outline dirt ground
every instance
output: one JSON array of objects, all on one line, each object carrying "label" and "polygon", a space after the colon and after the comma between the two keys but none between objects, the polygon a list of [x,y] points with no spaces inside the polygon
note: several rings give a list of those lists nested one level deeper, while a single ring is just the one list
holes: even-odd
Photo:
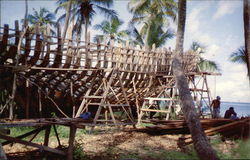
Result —
[{"label": "dirt ground", "polygon": [[[189,147],[181,147],[181,148],[177,145],[178,139],[181,135],[157,135],[153,136],[146,133],[135,132],[131,132],[118,130],[104,130],[102,131],[95,131],[91,133],[81,134],[76,137],[74,156],[75,159],[82,159],[105,160],[137,160],[141,159],[146,160],[171,159],[176,158],[189,159],[194,157],[190,151]],[[32,152],[33,148],[17,144],[4,146],[4,149],[9,156],[9,159],[30,159],[34,160],[34,156],[37,159],[44,159],[44,157],[48,157],[45,159],[65,159],[65,157],[60,157],[43,153],[36,152]],[[219,146],[218,147],[225,153],[229,152],[233,145],[232,142],[227,142],[227,141]],[[49,147],[57,147],[57,142],[53,140],[49,143]],[[62,144],[67,146],[67,139],[62,139]],[[12,153],[19,153],[17,155]]]}]

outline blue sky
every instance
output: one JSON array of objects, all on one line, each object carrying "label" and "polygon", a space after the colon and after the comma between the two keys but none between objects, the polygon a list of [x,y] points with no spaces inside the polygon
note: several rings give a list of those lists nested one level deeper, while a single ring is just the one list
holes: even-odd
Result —
[{"label": "blue sky", "polygon": [[[221,69],[222,76],[217,76],[216,78],[213,76],[209,77],[209,85],[213,97],[219,94],[222,98],[222,101],[241,102],[250,102],[250,90],[249,83],[247,79],[246,67],[240,64],[234,64],[229,62],[228,58],[231,53],[244,44],[242,9],[242,0],[232,1],[224,0],[198,1],[188,1],[187,6],[187,16],[185,38],[184,48],[188,49],[192,41],[197,41],[206,46],[206,52],[203,56],[208,59],[216,61],[219,65]],[[1,25],[6,24],[14,25],[14,21],[24,17],[24,1],[20,0],[16,1],[6,1],[0,0],[1,6],[0,10],[1,12]],[[128,22],[132,16],[127,9],[127,5],[128,1],[120,1],[118,0],[114,2],[114,9],[118,12],[119,16],[123,21]],[[29,1],[29,13],[32,13],[32,8],[46,7],[48,10],[52,11],[56,8],[55,1]],[[175,48],[175,37],[173,39],[167,42],[165,47]],[[104,18],[100,15],[96,15],[93,25],[101,22]],[[99,32],[92,30],[92,31],[92,36]],[[128,27],[127,26],[126,22],[123,27],[124,28]],[[175,29],[175,24],[170,25]]]}]

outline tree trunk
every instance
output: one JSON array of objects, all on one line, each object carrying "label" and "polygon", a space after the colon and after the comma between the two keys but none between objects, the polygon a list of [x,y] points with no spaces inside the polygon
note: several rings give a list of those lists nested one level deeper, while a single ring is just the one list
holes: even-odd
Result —
[{"label": "tree trunk", "polygon": [[244,0],[243,19],[244,17],[244,28],[245,44],[246,58],[248,73],[249,80],[250,78],[250,0]]},{"label": "tree trunk", "polygon": [[179,92],[180,97],[185,119],[188,125],[194,143],[194,147],[200,159],[207,160],[214,160],[218,159],[218,158],[215,152],[209,143],[207,138],[203,130],[197,113],[195,110],[195,106],[192,98],[191,95],[186,77],[185,77],[181,62],[182,60],[183,49],[184,35],[185,28],[186,12],[186,0],[179,0],[178,5],[178,26],[177,30],[176,49],[174,53],[173,66],[173,70]]},{"label": "tree trunk", "polygon": [[63,42],[66,37],[66,35],[69,23],[70,15],[71,12],[70,12],[72,4],[72,0],[70,0],[67,6],[66,15],[64,27],[62,39],[63,39]]},{"label": "tree trunk", "polygon": [[28,0],[25,0],[25,14],[24,18],[23,31],[26,27],[27,25],[28,27],[28,21],[27,16],[28,18]]},{"label": "tree trunk", "polygon": [[85,24],[85,42],[89,41],[88,40],[88,28],[89,22],[89,18],[87,16]]}]

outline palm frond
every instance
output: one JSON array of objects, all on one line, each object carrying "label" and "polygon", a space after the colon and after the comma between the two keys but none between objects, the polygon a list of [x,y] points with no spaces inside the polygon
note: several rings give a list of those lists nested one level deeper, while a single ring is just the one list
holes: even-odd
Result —
[{"label": "palm frond", "polygon": [[201,71],[205,72],[209,72],[220,71],[220,69],[219,65],[215,62],[210,60],[205,60],[207,59],[200,58],[200,63],[198,65]]},{"label": "palm frond", "polygon": [[247,58],[245,50],[245,47],[244,46],[240,46],[242,47],[238,48],[238,50],[234,52],[229,56],[229,60],[232,62],[242,64],[247,64]]},{"label": "palm frond", "polygon": [[96,5],[103,6],[109,8],[109,7],[113,6],[113,0],[92,0],[92,3]]},{"label": "palm frond", "polygon": [[99,10],[99,12],[104,14],[105,17],[106,15],[106,17],[111,19],[116,18],[118,18],[117,14],[115,10],[110,9],[97,5],[94,6]]}]

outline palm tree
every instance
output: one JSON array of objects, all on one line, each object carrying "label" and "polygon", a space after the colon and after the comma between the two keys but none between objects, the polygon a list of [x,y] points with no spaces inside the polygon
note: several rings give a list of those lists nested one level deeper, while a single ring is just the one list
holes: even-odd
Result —
[{"label": "palm tree", "polygon": [[[249,74],[250,72],[250,0],[244,0],[243,7],[244,8],[243,11],[244,27],[245,43],[245,47],[246,61],[248,72]],[[250,76],[249,79],[250,81]]]},{"label": "palm tree", "polygon": [[103,21],[99,24],[94,25],[94,29],[99,30],[104,34],[102,35],[96,35],[95,38],[95,42],[98,39],[102,41],[105,39],[103,38],[108,38],[109,42],[111,40],[115,40],[121,43],[123,43],[125,42],[125,38],[128,37],[129,33],[129,31],[127,30],[123,30],[119,31],[119,30],[121,26],[124,22],[116,18],[114,18],[109,21],[105,20]]},{"label": "palm tree", "polygon": [[[246,65],[247,68],[247,56],[246,51],[244,46],[243,46],[239,48],[238,49],[238,50],[234,52],[230,55],[229,60],[234,63],[237,63]],[[249,69],[247,73],[247,74],[250,79],[250,76]]]},{"label": "palm tree", "polygon": [[[81,34],[82,30],[82,26],[84,23],[85,31],[85,40],[87,40],[88,27],[91,25],[91,22],[93,18],[96,14],[98,12],[105,15],[108,18],[117,18],[117,14],[114,10],[110,9],[109,9],[112,5],[113,4],[113,0],[73,0],[72,3],[72,9],[70,10],[71,14],[70,20],[74,23],[74,30],[77,34]],[[58,0],[58,4],[59,4],[58,8],[55,10],[57,11],[60,9],[65,9],[67,5],[70,2],[67,0]],[[66,16],[66,14],[63,14],[58,20],[58,22],[60,22],[64,20]],[[76,22],[75,23],[72,21],[76,20]]]},{"label": "palm tree", "polygon": [[23,27],[24,29],[27,25],[28,27],[28,20],[27,22],[28,14],[28,0],[25,0],[25,10],[24,23]]},{"label": "palm tree", "polygon": [[158,1],[153,0],[149,0],[139,1],[131,0],[128,6],[130,10],[134,15],[131,21],[131,24],[143,24],[142,28],[139,35],[143,36],[145,46],[151,46],[153,40],[152,39],[152,34],[154,34],[158,32],[159,34],[163,34],[165,29],[162,27],[168,26],[168,20],[170,16],[173,19],[175,19],[176,13],[176,8],[177,10],[176,4],[174,0],[167,0],[169,1],[161,0],[156,0]]},{"label": "palm tree", "polygon": [[40,29],[40,32],[47,35],[47,27],[50,27],[52,34],[56,34],[55,33],[52,29],[53,28],[51,27],[56,25],[55,19],[55,15],[47,10],[46,8],[40,8],[39,12],[37,11],[33,8],[33,14],[29,14],[27,17],[28,23],[31,24],[31,29],[34,29],[35,26],[38,25]]},{"label": "palm tree", "polygon": [[176,80],[177,88],[178,88],[182,106],[184,114],[185,119],[188,125],[188,127],[192,136],[192,139],[194,143],[194,147],[200,159],[208,160],[212,159],[214,160],[218,159],[218,158],[215,152],[209,143],[207,138],[202,128],[199,118],[195,109],[194,101],[192,99],[188,84],[187,79],[184,74],[184,72],[181,63],[181,59],[183,52],[184,33],[185,29],[186,11],[186,0],[179,0],[178,3],[178,23],[177,30],[176,49],[174,53],[173,64],[173,72]]},{"label": "palm tree", "polygon": [[197,42],[193,42],[190,47],[189,51],[192,52],[194,52],[198,54],[200,59],[200,62],[198,64],[198,70],[202,72],[209,72],[220,71],[220,69],[217,63],[214,61],[209,60],[202,57],[201,55],[205,53],[205,47],[199,43]]},{"label": "palm tree", "polygon": [[137,45],[144,46],[148,46],[150,49],[152,45],[155,44],[155,47],[162,47],[166,42],[168,40],[174,37],[174,32],[170,29],[168,29],[164,32],[163,32],[161,27],[159,26],[152,26],[148,34],[150,38],[147,41],[145,36],[143,36],[143,33],[139,32],[136,27],[132,26],[134,27],[130,28],[130,32],[131,40],[132,44]]}]

